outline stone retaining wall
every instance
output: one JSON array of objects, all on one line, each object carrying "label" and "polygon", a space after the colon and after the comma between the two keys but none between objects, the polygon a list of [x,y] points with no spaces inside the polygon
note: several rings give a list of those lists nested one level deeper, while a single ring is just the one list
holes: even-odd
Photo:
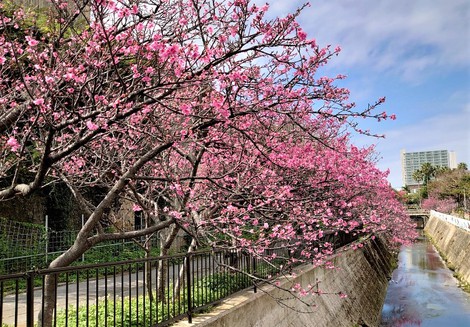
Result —
[{"label": "stone retaining wall", "polygon": [[454,269],[460,279],[465,282],[470,284],[470,233],[436,217],[431,214],[430,218],[425,227],[425,231],[431,239],[441,254],[444,256],[450,269]]},{"label": "stone retaining wall", "polygon": [[[358,326],[378,326],[381,318],[381,311],[385,297],[388,284],[388,278],[391,272],[391,255],[383,241],[377,238],[366,243],[362,249],[346,251],[332,259],[337,269],[323,269],[304,266],[293,282],[300,283],[305,287],[320,281],[320,289],[325,292],[334,293],[341,291],[347,294],[348,298],[342,299],[338,295],[326,294],[304,299],[317,305],[313,308],[303,305],[299,300],[291,299],[280,302],[280,299],[286,299],[286,293],[274,287],[264,287],[255,294],[251,291],[243,291],[233,296],[217,307],[208,314],[197,315],[190,326],[187,321],[178,322],[175,326],[220,327],[271,327],[275,326],[279,327],[332,326],[336,327],[343,326],[347,327]],[[288,288],[293,281],[283,280],[281,285]]]}]

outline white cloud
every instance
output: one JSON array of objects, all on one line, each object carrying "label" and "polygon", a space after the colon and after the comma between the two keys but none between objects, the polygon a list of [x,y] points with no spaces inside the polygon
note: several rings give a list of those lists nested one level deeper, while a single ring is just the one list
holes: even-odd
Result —
[{"label": "white cloud", "polygon": [[[304,29],[321,44],[341,45],[344,51],[332,64],[354,67],[359,65],[371,67],[380,72],[390,71],[403,76],[408,80],[416,79],[440,67],[445,67],[451,65],[468,66],[470,54],[470,2],[466,0],[401,0],[387,1],[365,0],[311,0],[311,7],[305,9],[300,20]],[[284,15],[298,7],[298,2],[274,0],[271,7],[274,15]]]},{"label": "white cloud", "polygon": [[[466,0],[400,0],[388,1],[366,0],[310,0],[312,6],[305,9],[299,21],[304,30],[321,45],[341,45],[343,52],[325,68],[327,76],[337,73],[349,74],[351,78],[344,82],[351,89],[353,99],[360,105],[381,96],[391,96],[384,109],[390,108],[400,118],[395,123],[372,127],[373,132],[384,133],[387,139],[378,141],[377,148],[382,158],[378,164],[379,168],[391,170],[389,180],[395,188],[401,186],[400,150],[404,148],[408,151],[418,151],[444,149],[457,151],[457,162],[470,163],[470,79],[461,78],[470,69],[470,2]],[[303,1],[272,0],[271,15],[283,16],[301,5]],[[354,137],[354,143],[361,145],[377,142],[371,138]],[[266,1],[255,0],[261,4]]]}]

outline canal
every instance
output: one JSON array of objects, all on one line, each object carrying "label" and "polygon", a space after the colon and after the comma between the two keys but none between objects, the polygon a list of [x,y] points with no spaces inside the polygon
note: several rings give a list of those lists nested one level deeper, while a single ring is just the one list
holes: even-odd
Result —
[{"label": "canal", "polygon": [[394,327],[398,326],[403,327],[422,326],[437,327],[446,326],[453,327],[470,327],[470,295],[458,287],[458,281],[453,276],[453,272],[447,268],[436,250],[427,238],[421,237],[420,241],[408,247],[404,247],[399,254],[398,268],[394,271],[388,288],[384,306],[382,312],[382,322],[380,326]]}]

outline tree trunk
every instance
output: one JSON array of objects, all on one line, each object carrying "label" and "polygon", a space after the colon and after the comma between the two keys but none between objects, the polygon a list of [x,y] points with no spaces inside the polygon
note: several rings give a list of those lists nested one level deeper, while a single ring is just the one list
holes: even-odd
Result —
[{"label": "tree trunk", "polygon": [[[180,282],[184,279],[184,278],[186,270],[186,266],[188,258],[188,256],[186,256],[184,260],[183,264],[180,268],[178,276],[178,278],[175,283],[175,291],[173,296],[174,298],[175,299],[180,296],[181,288],[183,283]],[[196,246],[196,241],[193,237],[192,240],[188,249],[187,254],[193,252]]]},{"label": "tree trunk", "polygon": [[[58,275],[54,274],[52,275],[46,275],[45,278],[43,287],[44,293],[43,302],[44,300],[44,309],[39,314],[39,320],[38,327],[49,327],[53,326],[53,320],[56,303],[56,299],[57,281]],[[49,268],[64,267],[69,265],[81,256],[89,247],[84,241],[82,242],[77,239],[73,246],[67,251],[51,262]]]},{"label": "tree trunk", "polygon": [[165,283],[167,279],[168,262],[166,259],[159,261],[158,265],[157,274],[158,278],[157,279],[157,299],[163,303],[167,302],[166,301],[165,294]]},{"label": "tree trunk", "polygon": [[[165,298],[165,283],[167,282],[168,276],[167,272],[168,270],[168,259],[163,259],[158,263],[157,276],[158,276],[157,281],[157,299],[165,303],[166,299]],[[160,239],[161,256],[165,256],[169,254],[169,250],[175,239],[179,231],[179,227],[175,225],[171,227],[167,236],[168,237],[161,236]]]},{"label": "tree trunk", "polygon": [[[145,263],[145,274],[147,289],[147,293],[151,302],[154,302],[154,295],[152,285],[152,263],[153,262],[149,261]],[[152,248],[151,240],[151,236],[147,236],[146,238],[145,247],[145,258],[149,258],[151,254],[150,252]]]},{"label": "tree trunk", "polygon": [[43,327],[47,327],[52,326],[53,321],[52,320],[56,303],[56,297],[57,275],[45,275],[44,290],[44,299],[43,297],[44,305],[43,310],[40,311],[38,315],[38,326]]}]

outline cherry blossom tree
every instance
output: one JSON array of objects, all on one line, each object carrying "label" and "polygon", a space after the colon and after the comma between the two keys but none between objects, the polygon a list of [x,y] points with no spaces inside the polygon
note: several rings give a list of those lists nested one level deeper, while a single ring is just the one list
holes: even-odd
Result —
[{"label": "cherry blossom tree", "polygon": [[445,198],[441,199],[434,197],[430,197],[422,200],[422,208],[428,210],[434,210],[442,213],[451,214],[458,206],[454,199],[450,198]]},{"label": "cherry blossom tree", "polygon": [[[349,91],[334,84],[345,76],[317,77],[317,70],[339,53],[340,48],[322,47],[308,37],[296,20],[306,6],[284,17],[266,19],[269,5],[259,6],[247,0],[93,0],[69,1],[53,0],[46,27],[36,27],[34,14],[21,8],[2,10],[0,18],[0,141],[1,147],[0,176],[9,185],[0,190],[0,200],[27,195],[51,183],[65,183],[88,216],[73,245],[49,266],[54,267],[69,265],[87,250],[102,241],[134,238],[165,230],[169,231],[163,249],[167,249],[180,230],[193,237],[192,248],[198,245],[243,250],[269,261],[273,257],[266,251],[282,247],[288,250],[283,268],[298,261],[322,264],[338,245],[334,242],[346,234],[360,246],[360,237],[382,232],[395,242],[406,242],[412,234],[401,206],[385,179],[387,174],[375,168],[372,148],[362,149],[350,145],[349,132],[360,132],[355,118],[387,119],[395,116],[375,111],[382,98],[361,111],[348,101]],[[112,209],[123,199],[134,203],[134,209],[143,213],[147,220],[145,229],[105,231],[105,225],[123,220]],[[45,323],[52,321],[53,282],[46,281]],[[86,197],[91,187],[106,190],[99,200]]]}]

